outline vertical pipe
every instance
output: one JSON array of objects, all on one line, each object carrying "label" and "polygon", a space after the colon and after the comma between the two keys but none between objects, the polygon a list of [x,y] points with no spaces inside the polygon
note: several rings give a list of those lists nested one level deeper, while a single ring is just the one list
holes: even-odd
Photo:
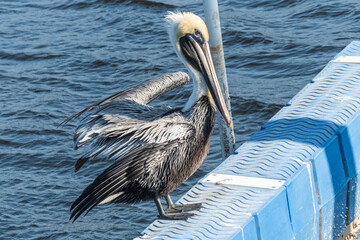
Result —
[{"label": "vertical pipe", "polygon": [[[231,117],[231,110],[227,79],[226,72],[222,40],[220,21],[219,15],[218,4],[218,0],[203,0],[204,11],[205,15],[205,22],[208,28],[209,34],[209,44],[214,64],[215,69],[220,85],[222,89],[225,102]],[[228,128],[226,122],[218,116],[219,123],[221,141],[222,147],[223,158],[226,158],[230,155],[235,151],[235,139],[233,127]],[[232,122],[232,116],[231,119]]]}]

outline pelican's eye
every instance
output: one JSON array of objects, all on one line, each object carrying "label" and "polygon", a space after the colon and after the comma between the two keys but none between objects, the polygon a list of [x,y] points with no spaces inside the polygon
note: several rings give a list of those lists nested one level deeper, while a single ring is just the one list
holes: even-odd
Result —
[{"label": "pelican's eye", "polygon": [[203,44],[204,43],[204,39],[202,33],[198,30],[196,28],[193,34],[194,38],[199,44]]},{"label": "pelican's eye", "polygon": [[194,36],[201,37],[202,35],[200,31],[196,29],[194,33],[196,35]]}]

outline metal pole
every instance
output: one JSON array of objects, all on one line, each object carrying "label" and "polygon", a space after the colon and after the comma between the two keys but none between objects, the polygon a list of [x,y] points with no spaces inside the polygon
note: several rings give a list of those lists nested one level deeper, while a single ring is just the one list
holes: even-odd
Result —
[{"label": "metal pole", "polygon": [[[218,0],[203,0],[204,11],[205,15],[205,22],[208,28],[209,34],[209,44],[214,64],[215,69],[218,79],[220,86],[221,86],[226,105],[228,109],[231,117],[231,110],[227,79],[222,41],[221,29],[220,22],[218,6]],[[233,127],[228,128],[226,122],[218,116],[219,123],[221,141],[222,147],[223,158],[226,158],[230,155],[235,151],[235,139]],[[232,116],[231,119],[232,122]]]}]

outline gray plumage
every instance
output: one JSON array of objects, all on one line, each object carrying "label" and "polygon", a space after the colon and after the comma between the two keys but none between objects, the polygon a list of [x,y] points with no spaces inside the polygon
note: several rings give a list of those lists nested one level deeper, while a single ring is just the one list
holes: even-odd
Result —
[{"label": "gray plumage", "polygon": [[98,159],[107,160],[114,162],[89,185],[71,207],[71,218],[75,221],[83,212],[87,212],[97,205],[103,202],[116,202],[131,203],[146,200],[154,199],[155,195],[164,197],[170,193],[180,184],[192,175],[202,163],[207,154],[215,117],[215,107],[206,96],[201,97],[189,111],[183,112],[179,109],[162,106],[152,106],[146,105],[158,96],[189,81],[188,74],[180,72],[152,80],[114,95],[81,111],[72,117],[83,116],[77,128],[74,140],[76,149],[84,145],[89,145],[87,151],[76,163],[76,172],[88,160]]}]

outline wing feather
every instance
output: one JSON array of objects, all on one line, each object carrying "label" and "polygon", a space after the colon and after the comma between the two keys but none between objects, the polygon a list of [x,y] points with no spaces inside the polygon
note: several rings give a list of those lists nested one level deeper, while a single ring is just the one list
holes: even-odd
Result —
[{"label": "wing feather", "polygon": [[[122,156],[130,151],[137,146],[145,145],[151,143],[160,143],[177,139],[181,139],[194,129],[193,125],[181,115],[175,112],[171,108],[165,107],[154,107],[139,105],[133,102],[131,108],[137,109],[138,115],[147,115],[150,121],[143,120],[144,116],[138,116],[136,118],[125,111],[121,114],[108,113],[108,109],[114,110],[114,108],[108,108],[105,106],[94,113],[88,114],[81,122],[78,127],[74,139],[76,149],[86,144],[88,145],[87,151],[78,160],[75,166],[75,171],[79,170],[87,160],[103,159],[113,161],[119,160]],[[120,110],[119,105],[124,104],[128,108],[130,103],[126,101],[119,101],[117,104],[117,109]],[[166,113],[171,113],[168,115],[159,119],[159,113],[163,113],[160,116]]]}]

